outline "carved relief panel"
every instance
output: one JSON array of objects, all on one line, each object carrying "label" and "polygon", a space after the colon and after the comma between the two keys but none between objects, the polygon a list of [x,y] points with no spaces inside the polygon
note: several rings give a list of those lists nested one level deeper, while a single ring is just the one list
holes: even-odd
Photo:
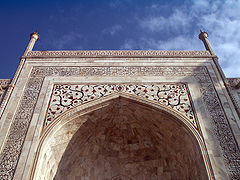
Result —
[{"label": "carved relief panel", "polygon": [[43,130],[48,127],[48,126],[55,118],[66,110],[79,105],[90,101],[96,99],[115,93],[120,92],[130,94],[134,96],[138,96],[144,98],[148,100],[154,101],[164,105],[172,108],[179,112],[183,115],[187,117],[193,126],[198,130],[198,127],[193,111],[189,97],[188,89],[186,84],[182,83],[171,83],[173,84],[165,83],[154,83],[136,84],[131,84],[70,84],[58,84],[54,85],[53,91],[44,125]]}]

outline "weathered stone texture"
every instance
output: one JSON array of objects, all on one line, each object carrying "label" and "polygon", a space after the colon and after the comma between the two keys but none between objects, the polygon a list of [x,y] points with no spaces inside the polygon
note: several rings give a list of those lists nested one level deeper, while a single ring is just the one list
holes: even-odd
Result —
[{"label": "weathered stone texture", "polygon": [[[52,179],[52,175],[57,179],[76,179],[80,178],[95,179],[113,179],[119,177],[125,177],[122,179],[170,179],[207,179],[207,176],[200,150],[196,142],[195,143],[186,129],[181,123],[177,123],[171,115],[163,112],[157,112],[145,106],[126,100],[122,98],[118,98],[111,102],[108,106],[101,109],[77,118],[63,126],[49,143],[49,149],[45,151],[45,157],[47,157],[41,168],[44,175],[43,179]],[[75,124],[81,124],[79,129]],[[43,168],[49,166],[48,168]]]},{"label": "weathered stone texture", "polygon": [[240,116],[240,78],[228,78],[227,81],[229,90],[234,104],[238,112],[239,118]]}]

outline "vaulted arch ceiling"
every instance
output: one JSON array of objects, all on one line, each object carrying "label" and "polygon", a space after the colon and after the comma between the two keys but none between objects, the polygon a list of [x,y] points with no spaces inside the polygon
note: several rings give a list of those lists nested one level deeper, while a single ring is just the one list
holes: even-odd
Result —
[{"label": "vaulted arch ceiling", "polygon": [[122,97],[113,99],[109,105],[86,114],[76,117],[71,121],[63,125],[54,135],[49,141],[43,153],[45,158],[42,161],[41,170],[44,175],[43,179],[72,179],[82,177],[93,179],[111,179],[124,177],[124,179],[204,179],[208,178],[201,151],[195,138],[182,122],[172,115],[164,111],[161,111],[137,102]]}]

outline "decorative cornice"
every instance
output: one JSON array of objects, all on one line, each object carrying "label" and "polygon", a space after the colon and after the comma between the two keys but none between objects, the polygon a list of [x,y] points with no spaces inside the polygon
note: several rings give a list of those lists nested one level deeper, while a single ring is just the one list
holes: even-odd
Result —
[{"label": "decorative cornice", "polygon": [[171,57],[200,57],[212,57],[212,55],[208,52],[210,51],[163,51],[151,50],[147,51],[141,50],[133,50],[135,51],[129,50],[89,50],[87,51],[32,51],[28,52],[26,57]]}]

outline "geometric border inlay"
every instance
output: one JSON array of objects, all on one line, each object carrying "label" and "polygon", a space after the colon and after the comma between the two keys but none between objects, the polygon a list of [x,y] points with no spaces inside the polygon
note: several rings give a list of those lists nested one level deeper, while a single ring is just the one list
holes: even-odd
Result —
[{"label": "geometric border inlay", "polygon": [[212,57],[209,51],[158,51],[150,50],[146,51],[142,50],[129,50],[131,51],[125,50],[120,51],[118,50],[94,50],[86,51],[82,50],[84,51],[32,51],[28,52],[27,56],[30,57],[106,57],[104,56],[111,57],[132,57],[136,56],[147,57]]}]

